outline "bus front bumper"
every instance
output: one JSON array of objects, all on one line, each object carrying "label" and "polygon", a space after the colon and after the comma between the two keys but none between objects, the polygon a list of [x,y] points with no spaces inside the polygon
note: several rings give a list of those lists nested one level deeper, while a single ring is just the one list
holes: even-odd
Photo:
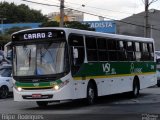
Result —
[{"label": "bus front bumper", "polygon": [[13,88],[14,97],[14,101],[56,101],[63,100],[72,99],[73,97],[71,93],[71,89],[70,88],[66,86],[67,87],[62,88],[64,89],[55,90],[51,89],[39,90],[27,90],[19,91],[15,88]]}]

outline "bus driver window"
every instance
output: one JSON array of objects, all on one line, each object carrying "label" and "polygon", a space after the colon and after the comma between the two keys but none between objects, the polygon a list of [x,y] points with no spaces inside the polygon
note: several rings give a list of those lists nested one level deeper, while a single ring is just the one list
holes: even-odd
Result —
[{"label": "bus driver window", "polygon": [[83,36],[72,34],[71,34],[69,38],[70,51],[71,57],[71,64],[72,74],[76,74],[79,70],[81,65],[84,61],[84,45]]}]

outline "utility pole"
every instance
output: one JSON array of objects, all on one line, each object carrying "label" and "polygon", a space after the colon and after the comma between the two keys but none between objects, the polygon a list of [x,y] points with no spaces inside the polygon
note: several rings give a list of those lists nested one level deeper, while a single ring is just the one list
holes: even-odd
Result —
[{"label": "utility pole", "polygon": [[60,0],[60,21],[59,26],[62,27],[63,27],[64,23],[64,0]]},{"label": "utility pole", "polygon": [[150,5],[155,2],[160,1],[158,0],[154,0],[148,1],[150,0],[144,0],[145,8],[145,14],[144,27],[144,37],[150,37],[149,34],[148,28],[149,29],[150,28],[149,25],[148,19],[149,17],[149,13],[148,15],[149,11],[148,10]]},{"label": "utility pole", "polygon": [[144,37],[149,37],[148,34],[148,15],[149,1],[147,0],[145,0],[145,14],[144,27],[145,25],[144,32]]}]

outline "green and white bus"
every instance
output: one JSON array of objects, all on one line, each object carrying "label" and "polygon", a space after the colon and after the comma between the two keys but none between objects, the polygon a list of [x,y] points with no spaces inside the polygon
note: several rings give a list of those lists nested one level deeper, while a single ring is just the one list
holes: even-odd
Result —
[{"label": "green and white bus", "polygon": [[65,28],[57,28],[51,27],[47,28],[42,28],[23,30],[12,34],[13,63],[14,101],[36,101],[39,106],[45,106],[54,101],[73,100],[86,98],[86,102],[89,104],[93,104],[98,96],[102,96],[119,93],[130,92],[134,97],[138,96],[140,89],[146,88],[154,85],[157,83],[156,76],[156,65],[154,55],[154,43],[153,39],[149,38],[136,37],[104,33],[73,29]]}]

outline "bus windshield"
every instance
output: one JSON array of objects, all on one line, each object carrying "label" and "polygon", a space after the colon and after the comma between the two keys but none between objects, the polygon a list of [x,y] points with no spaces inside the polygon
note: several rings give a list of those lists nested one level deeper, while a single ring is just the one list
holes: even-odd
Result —
[{"label": "bus windshield", "polygon": [[22,45],[18,45],[13,48],[14,54],[13,62],[14,72],[14,76],[25,76],[42,75],[49,75],[61,73],[65,72],[64,62],[65,62],[64,56],[65,48],[65,42],[59,42],[53,43],[53,42],[51,43],[36,44]]}]

